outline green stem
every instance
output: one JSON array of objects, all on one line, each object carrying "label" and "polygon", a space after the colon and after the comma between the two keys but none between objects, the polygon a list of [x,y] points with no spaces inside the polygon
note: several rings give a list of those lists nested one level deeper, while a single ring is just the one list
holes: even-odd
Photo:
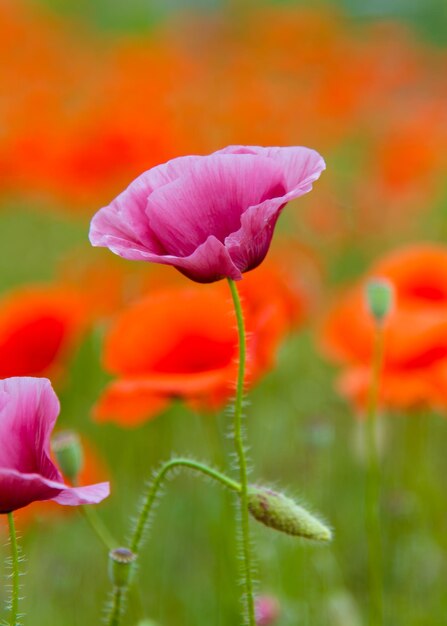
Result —
[{"label": "green stem", "polygon": [[370,593],[370,601],[369,622],[370,626],[382,626],[383,622],[382,558],[382,545],[380,515],[380,470],[379,455],[377,447],[377,413],[379,398],[380,381],[384,355],[384,341],[382,325],[377,325],[375,334],[371,368],[371,378],[368,402],[366,437],[368,460],[367,482],[366,489],[366,517],[368,548],[369,556],[368,560]]},{"label": "green stem", "polygon": [[121,619],[123,602],[125,589],[120,587],[115,586],[113,590],[112,604],[112,608],[109,621],[107,626],[119,626],[120,620]]},{"label": "green stem", "polygon": [[221,483],[227,488],[236,491],[240,490],[239,484],[225,475],[195,460],[184,458],[174,458],[164,464],[151,482],[147,491],[144,497],[144,501],[131,541],[130,550],[138,555],[142,543],[144,532],[146,526],[159,490],[164,479],[168,473],[177,467],[185,467],[203,474]]},{"label": "green stem", "polygon": [[112,536],[103,522],[99,517],[94,510],[87,506],[80,506],[80,512],[92,529],[98,538],[104,545],[108,549],[106,550],[111,550],[119,545]]},{"label": "green stem", "polygon": [[19,553],[13,513],[11,511],[8,515],[9,531],[12,555],[12,585],[11,608],[11,626],[18,626],[18,614],[19,592]]},{"label": "green stem", "polygon": [[245,604],[248,626],[256,626],[252,572],[248,501],[248,487],[247,464],[242,419],[243,421],[243,400],[246,358],[246,338],[242,306],[236,285],[233,280],[227,279],[231,291],[237,322],[239,341],[239,357],[238,372],[234,413],[234,440],[239,469],[240,483],[239,499],[240,503],[240,527],[242,544],[243,570],[245,593]]}]

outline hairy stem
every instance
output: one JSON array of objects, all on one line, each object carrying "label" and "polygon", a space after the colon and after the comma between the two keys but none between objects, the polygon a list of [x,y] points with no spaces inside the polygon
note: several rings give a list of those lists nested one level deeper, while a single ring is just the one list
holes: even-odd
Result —
[{"label": "hairy stem", "polygon": [[158,493],[163,481],[169,472],[178,467],[184,467],[203,474],[221,483],[227,488],[236,491],[240,490],[239,484],[225,475],[204,464],[194,460],[185,458],[175,458],[166,462],[152,480],[144,497],[143,503],[131,541],[130,548],[137,556],[141,547],[145,529],[151,513],[153,505],[157,497]]},{"label": "hairy stem", "polygon": [[117,587],[115,586],[113,590],[112,605],[111,613],[110,614],[110,618],[108,622],[108,626],[119,626],[121,618],[122,613],[123,601],[125,592],[124,588]]},{"label": "hairy stem", "polygon": [[18,614],[19,592],[19,553],[13,513],[11,511],[8,515],[9,532],[12,556],[12,578],[11,611],[11,617],[10,622],[11,626],[18,626]]},{"label": "hairy stem", "polygon": [[371,368],[371,380],[369,393],[366,430],[366,438],[368,458],[368,464],[366,494],[366,517],[369,557],[368,561],[369,565],[370,602],[369,621],[370,626],[382,626],[383,622],[382,558],[382,545],[380,515],[380,467],[377,443],[377,414],[381,372],[383,364],[384,350],[383,328],[379,323],[376,328]]},{"label": "hairy stem", "polygon": [[248,500],[248,487],[247,464],[243,426],[243,402],[246,356],[246,338],[242,306],[236,285],[233,280],[227,279],[231,291],[237,322],[239,341],[239,357],[238,372],[234,413],[234,440],[239,469],[240,487],[239,497],[240,501],[240,520],[241,548],[243,560],[243,570],[245,593],[245,607],[248,626],[256,626],[252,572],[252,562],[250,540]]}]

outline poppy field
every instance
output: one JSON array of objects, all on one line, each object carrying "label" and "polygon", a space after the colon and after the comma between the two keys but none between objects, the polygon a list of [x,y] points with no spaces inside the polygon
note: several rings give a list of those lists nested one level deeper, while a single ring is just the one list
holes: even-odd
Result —
[{"label": "poppy field", "polygon": [[447,507],[444,477],[447,473],[447,83],[447,23],[444,3],[318,2],[279,1],[97,2],[64,3],[57,0],[0,0],[0,306],[0,601],[0,622],[9,626],[56,626],[441,626],[447,623]]}]

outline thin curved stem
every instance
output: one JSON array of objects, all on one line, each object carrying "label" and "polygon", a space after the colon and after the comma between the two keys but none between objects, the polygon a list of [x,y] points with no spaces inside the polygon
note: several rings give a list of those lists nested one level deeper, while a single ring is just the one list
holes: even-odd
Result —
[{"label": "thin curved stem", "polygon": [[119,545],[112,536],[100,517],[96,513],[96,512],[87,506],[80,506],[80,512],[92,529],[102,544],[109,550],[113,549]]},{"label": "thin curved stem", "polygon": [[366,494],[366,516],[369,559],[370,610],[369,615],[369,626],[382,626],[383,622],[382,558],[382,545],[380,515],[380,470],[379,455],[377,445],[377,414],[381,373],[383,365],[384,351],[384,340],[382,327],[379,323],[376,328],[371,366],[372,368],[368,404],[366,431],[366,438],[368,458],[368,464]]},{"label": "thin curved stem", "polygon": [[236,285],[233,280],[227,279],[231,291],[237,322],[239,341],[239,357],[238,372],[234,413],[234,440],[239,469],[240,481],[240,523],[243,564],[243,571],[245,590],[245,604],[248,626],[256,626],[252,572],[248,502],[248,487],[247,464],[242,419],[243,421],[243,400],[246,357],[246,338],[242,306]]},{"label": "thin curved stem", "polygon": [[[219,482],[225,487],[238,492],[240,491],[240,485],[229,477],[210,467],[193,459],[181,458],[175,458],[165,462],[161,468],[150,483],[146,492],[143,498],[143,503],[130,543],[130,550],[138,557],[144,537],[144,532],[148,523],[150,516],[160,488],[164,480],[169,472],[178,467],[184,467],[203,474]],[[112,604],[108,626],[119,626],[120,620],[123,610],[123,606],[130,586],[120,588],[115,586],[113,590]]]},{"label": "thin curved stem", "polygon": [[156,499],[162,483],[168,473],[177,467],[184,467],[203,474],[221,483],[227,488],[236,491],[240,491],[240,485],[235,481],[223,474],[204,464],[194,460],[185,458],[175,458],[168,461],[164,464],[151,482],[144,498],[144,502],[131,540],[130,550],[138,555],[142,542],[145,528],[151,513],[153,505]]},{"label": "thin curved stem", "polygon": [[19,553],[13,513],[11,511],[8,515],[9,532],[12,556],[12,584],[11,607],[11,618],[10,622],[11,626],[18,626],[18,614],[19,592]]}]

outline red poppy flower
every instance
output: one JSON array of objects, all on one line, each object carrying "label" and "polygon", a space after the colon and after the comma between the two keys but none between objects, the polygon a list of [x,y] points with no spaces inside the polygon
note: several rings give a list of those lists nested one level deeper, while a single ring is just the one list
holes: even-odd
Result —
[{"label": "red poppy flower", "polygon": [[76,344],[86,324],[86,310],[83,299],[78,291],[69,288],[56,286],[27,286],[6,294],[0,301],[0,378],[15,376],[29,376],[56,375],[60,370],[65,360]]},{"label": "red poppy flower", "polygon": [[[222,407],[231,396],[237,371],[238,341],[232,304],[225,285],[216,284],[206,287],[174,285],[168,288],[158,290],[139,300],[117,316],[106,337],[104,352],[104,368],[118,378],[105,389],[94,410],[95,418],[102,421],[112,420],[122,425],[132,426],[156,415],[168,406],[173,398],[181,398],[194,408],[216,409]],[[270,262],[245,277],[240,283],[248,333],[248,377],[251,384],[272,367],[279,344],[286,332],[302,321],[306,300],[304,293],[282,274],[280,269]]]},{"label": "red poppy flower", "polygon": [[361,406],[365,404],[370,381],[371,361],[373,347],[374,325],[364,303],[364,289],[367,280],[373,277],[387,278],[393,284],[395,292],[395,306],[384,325],[385,355],[380,394],[383,404],[396,409],[406,409],[423,404],[438,407],[447,407],[447,247],[427,244],[404,248],[385,257],[374,265],[363,280],[340,299],[330,310],[323,325],[321,337],[324,350],[333,359],[346,367],[339,381],[339,389],[346,396]]}]

